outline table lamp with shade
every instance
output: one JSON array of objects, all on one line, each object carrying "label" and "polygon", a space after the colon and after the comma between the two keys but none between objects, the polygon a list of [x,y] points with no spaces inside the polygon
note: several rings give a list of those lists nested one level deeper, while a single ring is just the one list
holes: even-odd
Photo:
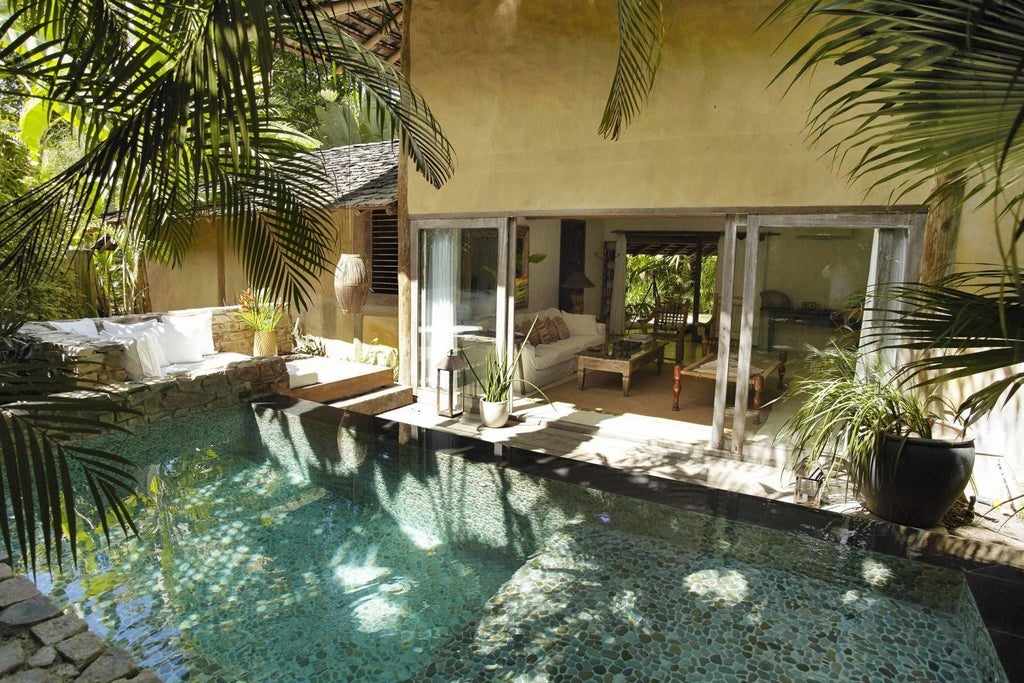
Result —
[{"label": "table lamp with shade", "polygon": [[570,298],[572,305],[572,313],[583,313],[584,289],[595,287],[594,283],[581,271],[576,271],[569,276],[561,285],[562,288],[570,290]]}]

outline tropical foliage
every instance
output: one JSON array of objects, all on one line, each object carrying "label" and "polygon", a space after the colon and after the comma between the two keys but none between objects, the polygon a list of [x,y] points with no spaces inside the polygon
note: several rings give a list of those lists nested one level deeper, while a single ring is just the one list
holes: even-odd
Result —
[{"label": "tropical foliage", "polygon": [[821,467],[827,481],[841,471],[848,474],[850,483],[858,489],[862,486],[883,435],[888,434],[932,438],[933,424],[948,414],[948,407],[937,394],[916,392],[906,385],[906,379],[877,356],[869,355],[835,345],[827,349],[814,351],[808,358],[808,370],[787,389],[787,395],[799,399],[798,408],[781,428],[778,438],[793,446],[794,467],[808,474]]},{"label": "tropical foliage", "polygon": [[[68,228],[81,229],[92,215],[107,207],[117,207],[124,222],[142,233],[153,250],[179,260],[190,245],[196,212],[215,211],[222,217],[228,242],[236,248],[250,283],[296,303],[303,303],[328,263],[333,237],[320,188],[303,180],[324,174],[317,156],[298,153],[316,144],[289,128],[273,106],[266,84],[271,81],[275,54],[285,50],[297,51],[306,62],[332,65],[360,85],[361,96],[389,111],[416,168],[438,186],[452,173],[452,150],[422,97],[393,69],[323,19],[317,5],[300,1],[209,0],[192,4],[34,1],[9,3],[10,13],[2,26],[7,37],[0,51],[1,75],[26,80],[49,107],[49,116],[63,115],[73,122],[84,143],[85,155],[67,169],[6,206],[0,217],[0,242],[20,246],[2,265],[21,278],[29,278],[38,263],[54,263],[71,238]],[[21,254],[35,254],[32,265]]]},{"label": "tropical foliage", "polygon": [[[20,137],[36,149],[50,131],[65,126],[82,150],[38,184],[18,186],[23,167],[7,165],[0,217],[0,268],[18,289],[61,267],[66,249],[86,234],[91,219],[113,209],[145,257],[179,262],[193,241],[196,215],[216,213],[250,283],[273,298],[301,306],[326,267],[336,238],[323,201],[326,188],[306,180],[324,175],[312,138],[293,128],[273,97],[274,62],[287,52],[296,55],[311,92],[327,91],[340,73],[346,86],[335,91],[358,97],[360,135],[365,123],[390,121],[415,169],[437,187],[453,173],[453,151],[425,101],[402,75],[325,20],[323,5],[302,0],[200,0],[194,3],[153,3],[140,0],[9,0],[0,9],[0,95],[33,96],[19,117]],[[130,526],[129,510],[114,503],[116,491],[128,488],[130,465],[113,455],[73,448],[57,438],[62,419],[81,432],[99,428],[98,415],[119,408],[113,401],[74,401],[75,413],[52,409],[63,400],[45,398],[65,385],[60,362],[27,366],[9,353],[0,359],[3,388],[0,452],[7,502],[14,505],[14,533],[23,548],[34,549],[33,527],[41,520],[47,559],[66,528],[74,544],[75,500],[62,472],[74,457],[93,469],[89,481],[102,520],[111,508],[119,521]],[[619,0],[620,53],[600,133],[617,139],[650,92],[660,58],[662,34],[661,4]],[[7,517],[1,516],[5,539],[9,538]],[[32,162],[18,148],[19,164]]]},{"label": "tropical foliage", "polygon": [[248,288],[240,294],[238,298],[240,308],[237,314],[242,321],[256,331],[273,331],[282,317],[284,310],[283,303],[276,302],[262,294],[255,293]]},{"label": "tropical foliage", "polygon": [[135,530],[124,497],[134,490],[133,464],[119,456],[69,442],[71,440],[111,429],[110,417],[125,411],[109,393],[72,375],[70,364],[64,359],[39,358],[28,343],[13,336],[24,322],[9,314],[10,306],[0,306],[0,497],[0,507],[13,515],[0,514],[0,529],[8,556],[15,557],[16,548],[25,564],[36,572],[37,542],[35,530],[40,529],[46,563],[61,566],[64,543],[68,545],[73,561],[77,561],[78,520],[73,489],[75,479],[84,479],[99,516],[101,527],[108,540],[113,519],[127,532]]},{"label": "tropical foliage", "polygon": [[[840,76],[821,90],[809,124],[814,140],[837,139],[828,147],[855,177],[896,185],[894,198],[939,179],[932,196],[956,195],[955,183],[963,183],[965,196],[991,203],[995,219],[1015,226],[1005,234],[994,224],[993,239],[998,241],[1003,258],[1003,266],[950,276],[935,283],[906,283],[889,289],[893,299],[878,307],[906,340],[895,345],[919,351],[939,348],[911,365],[921,382],[936,382],[1009,367],[1024,360],[1024,309],[1020,304],[1024,283],[1018,251],[1024,228],[1021,218],[1024,162],[1024,79],[1020,78],[1024,55],[1024,3],[977,0],[883,0],[823,2],[816,0],[785,0],[768,21],[794,20],[794,31],[805,28],[811,36],[796,49],[780,76],[800,79],[821,67],[841,66]],[[1009,369],[1006,378],[987,383],[963,402],[959,413],[976,419],[1020,388],[1024,375]]]}]

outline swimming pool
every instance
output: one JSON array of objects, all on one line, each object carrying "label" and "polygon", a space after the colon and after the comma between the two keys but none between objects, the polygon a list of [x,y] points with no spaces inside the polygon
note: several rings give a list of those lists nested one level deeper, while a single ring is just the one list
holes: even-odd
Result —
[{"label": "swimming pool", "polygon": [[859,550],[854,547],[652,503],[559,481],[568,465],[556,459],[542,465],[552,478],[531,477],[515,465],[532,454],[301,404],[286,411],[267,406],[216,411],[150,427],[136,435],[105,437],[107,447],[130,449],[141,465],[147,502],[136,514],[145,538],[87,548],[82,571],[43,585],[57,602],[82,614],[96,632],[127,649],[166,680],[476,681],[481,680],[1006,680],[960,572]]}]

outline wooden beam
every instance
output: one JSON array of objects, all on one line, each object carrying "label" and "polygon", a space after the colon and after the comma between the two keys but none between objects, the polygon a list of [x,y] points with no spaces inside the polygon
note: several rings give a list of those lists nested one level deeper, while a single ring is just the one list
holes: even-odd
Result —
[{"label": "wooden beam", "polygon": [[[363,42],[364,47],[371,51],[390,31],[391,25],[386,23],[377,33],[371,36]],[[400,10],[394,17],[394,23],[396,27],[401,25],[404,10]],[[400,50],[395,53],[400,55]]]},{"label": "wooden beam", "polygon": [[[419,345],[413,342],[417,321],[417,312],[413,297],[418,291],[414,284],[418,262],[414,251],[417,246],[411,230],[407,198],[408,176],[408,161],[406,153],[399,153],[399,160],[397,184],[398,208],[398,315],[399,383],[409,386],[415,386],[415,378],[418,372],[418,359],[413,350]],[[400,48],[396,54],[405,53],[408,58],[409,46],[409,37],[404,31]],[[402,72],[407,79],[410,73],[410,61],[407,57],[403,61]]]},{"label": "wooden beam", "polygon": [[324,3],[323,8],[335,15],[352,13],[380,7],[386,4],[386,0],[343,0],[339,1]]}]

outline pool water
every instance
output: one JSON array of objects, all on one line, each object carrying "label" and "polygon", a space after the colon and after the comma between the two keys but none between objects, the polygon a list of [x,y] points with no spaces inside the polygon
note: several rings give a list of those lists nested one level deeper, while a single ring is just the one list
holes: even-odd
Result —
[{"label": "pool water", "polygon": [[778,680],[1006,680],[960,573],[534,477],[451,453],[459,443],[407,428],[397,438],[272,411],[225,410],[146,430],[133,437],[106,437],[108,447],[131,446],[142,467],[145,506],[134,512],[143,538],[90,544],[79,572],[43,584],[56,601],[82,614],[98,634],[127,649],[166,681],[320,681]]}]

